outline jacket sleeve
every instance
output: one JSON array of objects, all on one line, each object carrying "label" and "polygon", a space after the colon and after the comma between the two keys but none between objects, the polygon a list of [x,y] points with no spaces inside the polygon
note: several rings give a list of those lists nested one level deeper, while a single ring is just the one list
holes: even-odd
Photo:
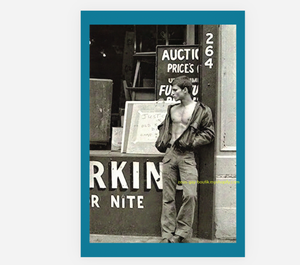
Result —
[{"label": "jacket sleeve", "polygon": [[194,148],[198,148],[199,146],[208,144],[212,142],[214,140],[215,136],[214,126],[211,109],[210,108],[206,106],[206,110],[201,121],[200,126],[200,127],[196,133],[195,138],[193,142],[193,146]]}]

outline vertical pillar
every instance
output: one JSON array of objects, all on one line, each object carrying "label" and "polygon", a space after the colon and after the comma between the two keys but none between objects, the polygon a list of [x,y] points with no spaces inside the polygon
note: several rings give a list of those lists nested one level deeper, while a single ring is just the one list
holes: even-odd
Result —
[{"label": "vertical pillar", "polygon": [[186,44],[188,45],[195,44],[195,25],[187,25],[186,32]]},{"label": "vertical pillar", "polygon": [[[201,86],[199,100],[211,108],[213,115],[214,121],[216,124],[216,110],[217,96],[218,74],[218,37],[219,25],[204,25],[199,28],[199,35],[201,62],[199,81]],[[213,239],[215,234],[214,219],[214,197],[215,189],[214,184],[206,184],[211,181],[215,181],[215,141],[207,145],[204,145],[199,152],[198,161],[200,180],[207,183],[205,184],[200,184],[198,188],[199,198],[198,234],[200,238]]]}]

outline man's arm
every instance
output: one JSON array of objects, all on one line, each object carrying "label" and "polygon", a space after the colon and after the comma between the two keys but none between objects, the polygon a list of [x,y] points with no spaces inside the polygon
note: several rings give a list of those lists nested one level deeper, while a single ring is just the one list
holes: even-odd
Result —
[{"label": "man's arm", "polygon": [[197,148],[202,145],[205,145],[210,143],[214,140],[215,136],[214,125],[212,115],[212,113],[209,107],[206,107],[206,111],[200,125],[200,128],[196,134],[195,138],[193,142],[193,148]]}]

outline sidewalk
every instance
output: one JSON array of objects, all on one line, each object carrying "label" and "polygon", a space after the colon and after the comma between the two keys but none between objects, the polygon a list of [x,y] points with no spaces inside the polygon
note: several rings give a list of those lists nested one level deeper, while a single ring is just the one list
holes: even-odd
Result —
[{"label": "sidewalk", "polygon": [[[161,239],[160,237],[146,236],[141,236],[113,235],[109,235],[91,234],[90,237],[90,243],[159,243]],[[231,239],[218,239],[212,240],[196,238],[192,238],[185,242],[186,243],[236,243],[235,239],[229,240]]]}]

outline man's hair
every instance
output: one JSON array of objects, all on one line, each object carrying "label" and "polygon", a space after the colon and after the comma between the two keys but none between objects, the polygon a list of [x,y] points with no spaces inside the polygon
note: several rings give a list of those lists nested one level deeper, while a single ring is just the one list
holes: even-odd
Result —
[{"label": "man's hair", "polygon": [[173,80],[172,85],[172,86],[176,85],[182,89],[184,89],[186,87],[188,89],[188,93],[192,96],[192,83],[190,79],[186,76],[180,76],[178,77],[177,77]]}]

